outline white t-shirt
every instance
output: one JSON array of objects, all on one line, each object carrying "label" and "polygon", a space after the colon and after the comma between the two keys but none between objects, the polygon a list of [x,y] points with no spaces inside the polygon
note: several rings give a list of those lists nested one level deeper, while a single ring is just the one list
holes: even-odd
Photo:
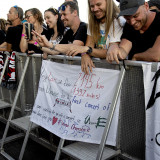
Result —
[{"label": "white t-shirt", "polygon": [[53,43],[55,45],[60,43],[60,42],[63,38],[63,36],[58,36],[55,40],[51,40],[50,38],[49,42]]},{"label": "white t-shirt", "polygon": [[[101,48],[108,49],[110,43],[116,42],[120,42],[121,38],[120,40],[122,34],[123,28],[122,26],[124,25],[125,21],[123,17],[119,17],[119,22],[118,19],[114,19],[114,24],[113,22],[111,25],[107,38],[107,41],[105,38],[105,23],[101,24],[100,25],[100,29],[101,39],[98,41],[97,48]],[[87,34],[91,36],[91,34],[88,26],[87,33]],[[113,23],[114,25],[114,26],[113,28]]]}]

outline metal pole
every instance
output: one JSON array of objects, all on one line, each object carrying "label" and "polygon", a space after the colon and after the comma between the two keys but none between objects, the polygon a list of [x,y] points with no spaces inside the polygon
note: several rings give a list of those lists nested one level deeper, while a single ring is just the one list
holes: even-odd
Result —
[{"label": "metal pole", "polygon": [[59,145],[56,153],[55,160],[59,160],[61,154],[61,150],[64,144],[65,140],[64,139],[60,139]]},{"label": "metal pole", "polygon": [[33,122],[29,122],[29,124],[25,137],[21,150],[19,157],[19,160],[22,160],[24,153],[28,140],[30,131],[32,127]]},{"label": "metal pole", "polygon": [[120,92],[123,80],[125,73],[125,69],[122,65],[120,73],[119,78],[115,92],[112,102],[109,113],[108,117],[110,117],[107,120],[103,133],[103,134],[99,148],[98,153],[96,159],[97,160],[101,160],[103,155],[103,151],[105,146],[109,131],[113,117],[116,106]]},{"label": "metal pole", "polygon": [[28,56],[26,60],[23,72],[20,80],[16,94],[14,100],[13,105],[12,105],[10,113],[6,126],[3,136],[1,144],[0,152],[3,152],[3,148],[4,142],[6,138],[9,127],[10,122],[13,116],[14,110],[16,106],[16,105],[19,95],[23,81],[26,73],[27,68],[29,63],[30,57]]}]

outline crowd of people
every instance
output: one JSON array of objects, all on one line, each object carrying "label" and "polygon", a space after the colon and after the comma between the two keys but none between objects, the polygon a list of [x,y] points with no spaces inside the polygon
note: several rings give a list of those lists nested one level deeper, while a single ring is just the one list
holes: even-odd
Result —
[{"label": "crowd of people", "polygon": [[[126,0],[117,0],[119,3],[118,7],[113,0],[88,0],[88,23],[82,22],[79,17],[79,9],[77,0],[66,0],[58,9],[54,8],[45,9],[44,19],[41,12],[38,8],[31,8],[25,11],[25,14],[20,6],[12,6],[7,14],[8,20],[0,19],[0,51],[6,51],[10,52],[15,51],[30,54],[35,53],[39,53],[43,54],[43,58],[47,59],[48,54],[56,55],[57,54],[65,54],[68,56],[81,56],[81,70],[87,74],[95,67],[91,57],[106,59],[110,63],[114,61],[118,63],[121,60],[125,59],[141,61],[160,61],[160,36],[159,38],[160,32],[159,28],[160,22],[160,15],[159,11],[160,5],[160,0],[151,0],[147,2],[144,0],[136,0],[132,1]],[[29,38],[29,32],[32,32]]]}]

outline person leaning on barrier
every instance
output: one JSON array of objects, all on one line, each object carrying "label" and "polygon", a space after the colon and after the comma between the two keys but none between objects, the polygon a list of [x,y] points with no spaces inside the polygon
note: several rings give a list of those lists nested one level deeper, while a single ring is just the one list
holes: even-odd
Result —
[{"label": "person leaning on barrier", "polygon": [[16,6],[11,7],[8,14],[7,13],[8,19],[11,22],[12,26],[8,28],[7,34],[6,36],[6,40],[7,46],[6,51],[15,51],[20,52],[20,48],[19,46],[21,38],[22,29],[22,25],[21,22],[23,18],[23,12],[22,8],[18,7],[20,6],[14,5]]},{"label": "person leaning on barrier", "polygon": [[[35,41],[36,37],[34,36],[33,35],[29,41],[28,38],[26,34],[26,27],[27,23],[29,24],[33,24],[34,30],[38,33],[44,35],[48,38],[48,31],[46,27],[43,23],[43,18],[42,14],[39,9],[35,8],[32,8],[25,11],[25,19],[28,21],[23,23],[23,28],[21,36],[20,46],[21,52],[26,53],[26,52],[31,53],[42,53],[42,51],[35,46]],[[28,26],[29,28],[29,25]]]},{"label": "person leaning on barrier", "polygon": [[150,10],[155,10],[160,11],[160,0],[152,0],[148,1],[148,2]]},{"label": "person leaning on barrier", "polygon": [[109,46],[112,45],[118,45],[122,32],[122,27],[120,23],[124,23],[124,19],[121,17],[118,19],[117,17],[119,13],[119,9],[116,5],[113,0],[88,0],[89,14],[89,24],[87,34],[87,39],[86,43],[84,47],[80,47],[72,46],[68,52],[68,55],[72,55],[73,56],[77,54],[77,53],[81,53],[82,57],[81,61],[81,65],[82,71],[86,73],[87,74],[89,74],[89,68],[92,73],[92,67],[94,67],[94,65],[91,59],[91,57],[104,58],[106,58],[106,54]]},{"label": "person leaning on barrier", "polygon": [[129,61],[130,60],[147,61],[159,61],[160,59],[160,13],[158,12],[153,12],[149,10],[149,6],[147,2],[144,1],[146,0],[136,0],[132,1],[128,0],[121,0],[120,3],[120,7],[121,11],[119,15],[124,17],[126,19],[126,23],[124,27],[123,32],[121,39],[122,39],[120,45],[119,43],[119,47],[117,46],[110,47],[106,58],[108,62],[117,61],[115,62],[119,63],[119,59],[124,59],[128,56]]},{"label": "person leaning on barrier", "polygon": [[21,21],[23,18],[23,12],[22,8],[21,8],[16,5],[12,7],[11,7],[8,14],[7,13],[8,20],[7,20],[10,24],[8,28],[7,29],[6,27],[7,31],[5,42],[0,45],[0,51],[12,51],[12,50],[16,51],[20,51],[19,45],[21,37],[22,28]]},{"label": "person leaning on barrier", "polygon": [[[61,42],[63,38],[65,28],[63,23],[61,19],[61,17],[57,9],[53,8],[51,8],[47,9],[44,13],[44,18],[46,22],[50,34],[49,38],[49,42],[54,43],[52,44],[57,44],[61,43]],[[44,48],[43,46],[42,51],[44,51],[43,55],[43,59],[47,59],[48,53],[54,52],[49,49],[50,48]],[[55,54],[59,54],[59,52],[55,51]]]},{"label": "person leaning on barrier", "polygon": [[[66,32],[61,42],[60,43],[62,44],[56,44],[56,45],[48,41],[45,36],[43,36],[34,31],[32,33],[39,37],[38,38],[37,40],[40,45],[40,47],[42,47],[43,52],[45,48],[43,47],[47,47],[50,48],[50,51],[53,51],[48,54],[59,54],[56,52],[67,54],[68,49],[73,45],[70,44],[74,44],[77,48],[77,46],[84,46],[84,45],[86,41],[87,33],[86,35],[87,29],[86,23],[80,21],[79,14],[79,9],[76,3],[71,1],[66,1],[68,2],[64,2],[60,7],[60,9],[59,11],[61,15],[61,19],[63,22],[65,27],[69,27],[70,29],[66,31]],[[47,49],[45,52],[49,53],[48,52]],[[57,52],[54,51],[56,50]]]}]

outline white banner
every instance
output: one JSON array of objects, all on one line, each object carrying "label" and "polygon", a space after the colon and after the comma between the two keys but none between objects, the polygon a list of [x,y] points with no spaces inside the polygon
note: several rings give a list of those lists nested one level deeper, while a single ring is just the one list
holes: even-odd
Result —
[{"label": "white banner", "polygon": [[[120,71],[114,70],[95,68],[90,75],[85,75],[81,71],[81,66],[61,64],[49,61],[43,61],[42,65],[38,92],[31,117],[31,121],[43,127],[58,136],[64,139],[94,143],[100,143],[102,135],[109,111],[110,106],[112,101],[119,75]],[[107,144],[115,146],[116,142],[117,127],[118,121],[119,108],[120,100],[118,101],[111,127],[107,141]]]},{"label": "white banner", "polygon": [[[146,160],[160,160],[160,96],[160,78],[157,77],[157,80],[152,77],[154,77],[156,72],[151,72],[151,70],[152,64],[150,63],[148,64],[143,64],[144,83],[145,95],[146,116]],[[157,70],[158,70],[160,65],[159,63]],[[155,85],[155,89],[154,91],[154,87]],[[158,76],[158,71],[157,74]]]}]

